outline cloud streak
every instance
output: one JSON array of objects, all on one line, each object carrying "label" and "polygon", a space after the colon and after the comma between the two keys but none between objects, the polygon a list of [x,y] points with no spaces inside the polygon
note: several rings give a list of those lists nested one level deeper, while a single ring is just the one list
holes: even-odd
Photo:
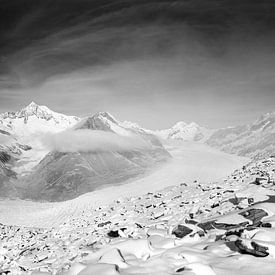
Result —
[{"label": "cloud streak", "polygon": [[0,38],[4,42],[0,44],[0,107],[3,111],[16,110],[34,100],[40,104],[44,104],[57,111],[69,114],[84,115],[100,111],[109,111],[121,120],[125,119],[135,121],[147,128],[167,128],[180,119],[189,122],[193,120],[207,127],[222,127],[252,120],[260,114],[275,108],[275,82],[273,77],[275,69],[275,4],[268,0],[110,0],[56,0],[54,6],[52,0],[28,0],[16,1],[4,0],[0,10]]},{"label": "cloud streak", "polygon": [[46,134],[42,139],[42,143],[49,151],[70,152],[120,152],[136,150],[146,150],[150,148],[150,144],[143,139],[136,135],[128,136],[121,136],[114,133],[104,131],[96,130],[88,130],[85,129],[81,130],[69,130],[65,131],[55,134]]}]

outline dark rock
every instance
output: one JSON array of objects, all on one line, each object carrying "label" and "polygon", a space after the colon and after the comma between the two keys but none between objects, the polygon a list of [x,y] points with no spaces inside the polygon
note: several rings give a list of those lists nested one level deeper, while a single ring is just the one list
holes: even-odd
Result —
[{"label": "dark rock", "polygon": [[108,232],[107,235],[112,238],[116,238],[120,236],[119,235],[118,230],[116,230],[114,231],[112,230]]},{"label": "dark rock", "polygon": [[261,227],[271,228],[273,226],[269,223],[263,223],[262,222]]},{"label": "dark rock", "polygon": [[191,219],[185,219],[185,223],[188,224],[194,224],[194,225],[198,223],[196,220],[191,220],[193,219],[189,220]]},{"label": "dark rock", "polygon": [[[10,133],[6,131],[0,129],[0,133],[6,135],[10,136]],[[1,274],[1,273],[0,272],[0,274]]]},{"label": "dark rock", "polygon": [[176,270],[177,273],[184,271],[185,271],[185,267],[182,267]]},{"label": "dark rock", "polygon": [[266,181],[268,179],[261,177],[257,177],[255,180],[254,184],[259,185],[261,185],[263,181]]},{"label": "dark rock", "polygon": [[234,198],[230,198],[229,201],[230,202],[234,205],[237,205],[242,201],[246,199],[246,197],[239,197],[239,198],[235,196]]},{"label": "dark rock", "polygon": [[98,227],[105,227],[103,226],[107,225],[112,223],[109,221],[105,222],[103,222],[98,224]]},{"label": "dark rock", "polygon": [[253,241],[251,243],[251,247],[252,245],[253,249],[249,248],[243,244],[242,239],[241,241],[240,239],[236,241],[235,244],[237,246],[241,253],[246,254],[252,255],[258,257],[265,257],[269,255],[268,251],[268,247],[262,246]]},{"label": "dark rock", "polygon": [[143,228],[143,226],[137,223],[135,223],[138,228]]},{"label": "dark rock", "polygon": [[172,232],[172,235],[173,233],[176,237],[181,238],[182,238],[191,233],[193,230],[189,228],[186,226],[182,225],[178,225]]},{"label": "dark rock", "polygon": [[256,227],[261,225],[261,222],[262,218],[268,215],[263,209],[251,209],[238,213],[247,219],[251,220],[253,222],[252,226]]},{"label": "dark rock", "polygon": [[234,229],[247,226],[249,223],[250,222],[245,222],[237,224],[233,224],[219,223],[214,220],[215,221],[210,221],[203,223],[199,223],[198,226],[200,227],[206,232],[212,229],[214,229],[229,230]]},{"label": "dark rock", "polygon": [[9,154],[4,151],[0,151],[0,160],[2,163],[6,163],[10,161],[11,157]]}]

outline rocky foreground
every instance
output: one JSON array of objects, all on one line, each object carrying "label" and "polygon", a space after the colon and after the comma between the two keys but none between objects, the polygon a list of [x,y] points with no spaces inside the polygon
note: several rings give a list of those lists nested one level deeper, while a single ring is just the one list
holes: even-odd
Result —
[{"label": "rocky foreground", "polygon": [[121,198],[109,205],[92,210],[84,210],[81,215],[74,219],[70,218],[62,225],[52,229],[17,227],[0,224],[0,274],[57,274],[78,275],[158,274],[199,274],[203,275],[222,274],[238,274],[242,275],[263,274],[274,274],[275,266],[275,158],[271,157],[260,161],[252,163],[233,173],[228,179],[218,183],[196,183],[189,185],[182,183],[178,186],[170,187],[155,193],[149,193],[141,197]]}]

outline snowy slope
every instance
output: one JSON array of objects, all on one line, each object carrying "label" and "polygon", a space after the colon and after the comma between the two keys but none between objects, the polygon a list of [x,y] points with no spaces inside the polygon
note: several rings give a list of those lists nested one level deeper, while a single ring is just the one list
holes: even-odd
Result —
[{"label": "snowy slope", "polygon": [[254,122],[250,124],[233,127],[226,128],[215,131],[213,135],[207,140],[207,144],[221,149],[227,152],[245,156],[261,158],[262,157],[271,155],[275,153],[275,112],[271,113],[268,113],[262,116]]}]

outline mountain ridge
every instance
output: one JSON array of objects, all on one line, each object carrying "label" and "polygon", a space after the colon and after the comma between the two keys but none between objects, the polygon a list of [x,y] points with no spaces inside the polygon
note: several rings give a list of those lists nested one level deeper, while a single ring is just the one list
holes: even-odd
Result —
[{"label": "mountain ridge", "polygon": [[[40,142],[39,147],[35,144],[28,160],[33,161],[32,157],[42,148],[45,152],[33,164],[30,171],[23,175],[17,174],[17,181],[10,177],[11,181],[1,187],[1,194],[5,194],[6,190],[10,191],[8,186],[12,186],[13,192],[23,199],[28,199],[45,201],[61,201],[71,199],[85,193],[90,192],[109,184],[117,184],[138,176],[159,165],[171,157],[158,139],[154,135],[135,129],[126,128],[108,112],[100,112],[84,118],[73,118],[73,122],[61,125],[62,129],[50,128],[47,124],[60,117],[67,122],[66,116],[53,112],[46,107],[32,103],[24,109],[7,117],[11,120],[20,120],[19,129],[31,128],[33,121],[28,117],[35,117],[35,123],[44,123],[45,129],[36,136],[34,130],[30,136]],[[55,147],[47,147],[47,143],[43,143],[43,139],[51,140]],[[23,156],[16,164],[27,161]],[[14,122],[14,132],[20,135]],[[26,122],[21,122],[27,118]],[[39,132],[42,127],[38,127]],[[31,140],[31,145],[35,141]]]},{"label": "mountain ridge", "polygon": [[231,127],[224,128],[216,130],[210,138],[205,142],[211,146],[216,147],[224,151],[244,156],[248,156],[254,158],[260,158],[275,154],[275,112],[270,112],[260,116],[259,118],[249,124],[245,124]]},{"label": "mountain ridge", "polygon": [[167,140],[189,141],[202,142],[230,153],[242,155],[242,156],[257,157],[263,155],[267,155],[274,152],[274,148],[273,135],[275,135],[275,112],[269,112],[262,115],[253,122],[246,124],[216,129],[208,129],[199,125],[195,122],[187,123],[183,121],[176,122],[171,128],[158,130],[152,130],[144,128],[136,123],[128,121],[119,121],[114,116],[107,112],[98,112],[88,118],[74,116],[70,116],[54,112],[45,106],[41,106],[33,102],[16,112],[7,112],[0,115],[0,130],[16,136],[22,136],[39,132],[57,132],[65,130],[71,127],[82,127],[90,123],[90,127],[105,130],[110,130],[126,136],[130,129],[136,131],[153,135],[165,142]]},{"label": "mountain ridge", "polygon": [[81,119],[75,116],[70,116],[55,112],[49,109],[47,106],[39,105],[32,101],[30,104],[15,112],[7,112],[0,114],[0,129],[8,131],[18,136],[29,134],[27,133],[32,134],[36,132],[57,131],[66,129],[67,127],[72,126]]}]

